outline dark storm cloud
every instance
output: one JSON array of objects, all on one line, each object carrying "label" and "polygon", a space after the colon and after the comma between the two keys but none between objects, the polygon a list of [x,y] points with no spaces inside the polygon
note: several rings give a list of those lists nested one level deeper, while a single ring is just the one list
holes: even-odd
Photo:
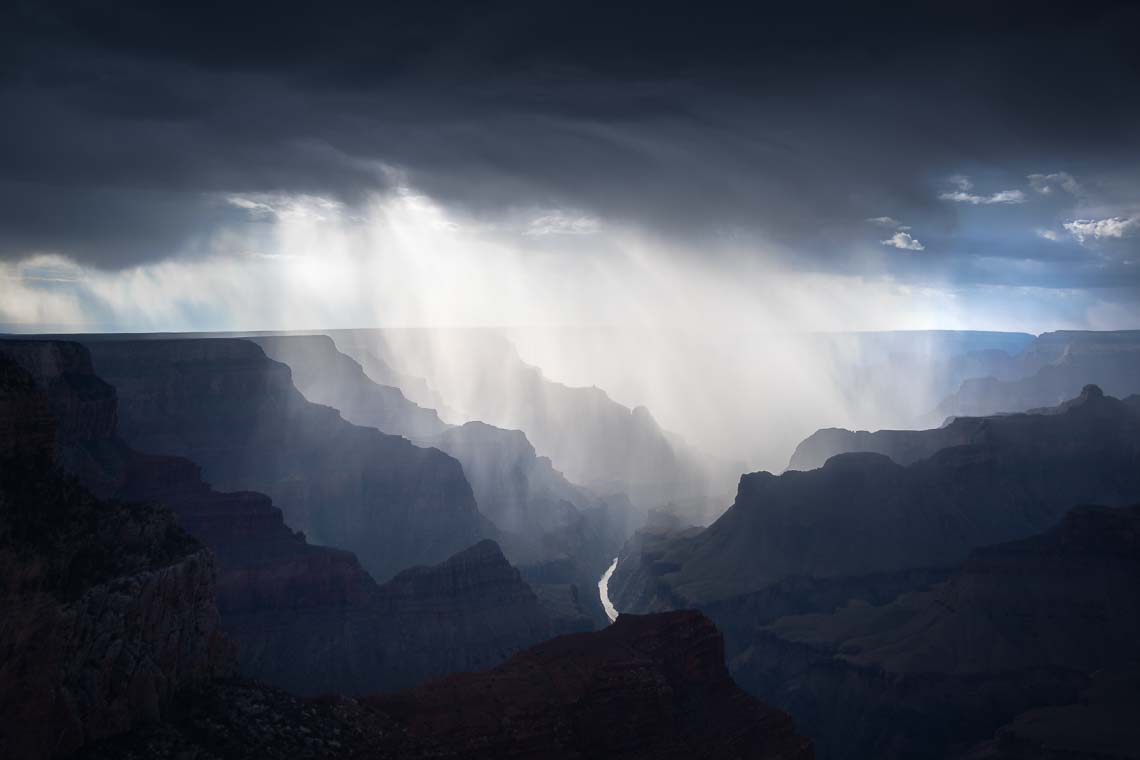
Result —
[{"label": "dark storm cloud", "polygon": [[[1062,227],[1077,204],[1105,206],[1105,217],[1136,212],[1140,196],[1137,10],[1125,4],[956,3],[916,9],[912,4],[783,4],[741,8],[659,2],[615,7],[606,3],[406,3],[218,5],[28,3],[18,7],[0,32],[0,105],[5,115],[0,153],[0,252],[8,256],[53,249],[108,268],[202,249],[211,230],[246,218],[219,198],[230,193],[308,193],[353,202],[392,181],[379,165],[401,169],[414,187],[471,214],[492,216],[519,207],[563,208],[641,226],[692,245],[729,239],[773,244],[801,268],[848,272],[866,264],[852,247],[882,248],[898,273],[1039,284],[1115,280],[1131,271],[1112,264],[1137,250],[1129,238],[1077,241]],[[971,176],[978,199],[1017,189],[1027,200],[1017,208],[940,199],[955,173]],[[926,250],[881,247],[884,232],[866,219],[895,217]],[[1037,192],[1043,177],[1063,171],[1076,178],[1085,194]],[[1027,258],[1042,262],[1037,268],[994,264]],[[1037,228],[1055,230],[1063,239],[1051,242],[1032,233]]]}]

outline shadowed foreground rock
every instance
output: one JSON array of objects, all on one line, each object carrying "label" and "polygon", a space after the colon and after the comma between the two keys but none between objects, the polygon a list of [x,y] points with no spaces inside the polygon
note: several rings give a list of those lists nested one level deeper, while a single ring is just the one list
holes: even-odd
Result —
[{"label": "shadowed foreground rock", "polygon": [[[979,549],[947,583],[927,591],[904,595],[887,605],[852,604],[834,614],[787,617],[756,633],[751,647],[734,659],[734,675],[762,699],[788,708],[819,744],[821,756],[832,758],[944,757],[946,753],[997,734],[997,757],[1134,757],[1140,754],[1136,731],[1124,726],[1101,730],[1140,703],[1136,673],[1140,660],[1140,505],[1120,508],[1078,507],[1053,529],[1028,539]],[[1032,747],[1102,748],[1103,753],[1033,754]]]},{"label": "shadowed foreground rock", "polygon": [[[793,577],[839,578],[952,566],[965,560],[973,548],[1023,538],[1047,529],[1078,503],[1100,503],[1112,506],[1140,501],[1140,399],[1121,400],[1103,395],[1095,386],[1057,408],[1034,413],[957,420],[953,425],[976,430],[969,444],[950,445],[904,467],[880,453],[847,453],[830,458],[823,468],[806,472],[788,471],[779,476],[764,472],[742,475],[735,504],[707,529],[696,534],[672,537],[639,556],[623,556],[616,573],[622,593],[614,600],[620,610],[643,611],[646,600],[694,607],[763,590]],[[640,564],[643,578],[637,586],[628,580]],[[945,430],[920,432],[941,441]]]},{"label": "shadowed foreground rock", "polygon": [[478,509],[459,462],[437,450],[416,447],[403,438],[347,423],[336,410],[308,402],[293,384],[289,367],[268,359],[260,347],[246,340],[108,340],[88,338],[97,374],[115,386],[118,394],[118,434],[131,446],[150,453],[187,457],[199,465],[205,478],[220,490],[253,490],[268,494],[292,528],[302,530],[314,542],[351,551],[374,577],[383,581],[408,566],[439,562],[486,536],[489,527]]},{"label": "shadowed foreground rock", "polygon": [[0,751],[0,757],[18,760],[71,752],[90,740],[113,735],[164,716],[178,690],[207,681],[228,668],[230,651],[218,631],[213,562],[209,552],[176,526],[170,513],[159,507],[98,500],[52,461],[56,432],[46,398],[27,372],[0,353]]},{"label": "shadowed foreground rock", "polygon": [[709,620],[696,612],[684,611],[646,616],[624,616],[604,631],[563,636],[519,654],[499,667],[481,673],[455,675],[403,693],[356,700],[333,698],[304,701],[252,684],[228,683],[194,696],[181,719],[142,731],[87,752],[88,760],[143,758],[383,758],[687,758],[807,760],[813,756],[810,741],[796,734],[788,715],[759,704],[733,684],[724,665],[722,638]]},{"label": "shadowed foreground rock", "polygon": [[576,589],[566,587],[555,599],[537,598],[493,542],[483,541],[434,566],[408,569],[381,586],[372,579],[350,552],[311,544],[291,530],[269,498],[256,492],[221,493],[210,488],[193,462],[177,457],[140,454],[116,437],[116,391],[94,374],[87,350],[76,342],[21,340],[0,342],[0,358],[13,361],[27,389],[20,409],[11,393],[0,398],[0,452],[39,446],[48,451],[97,498],[161,504],[171,509],[179,525],[211,550],[217,560],[217,603],[224,632],[239,644],[239,673],[303,694],[331,692],[358,694],[411,687],[432,676],[491,667],[524,648],[555,635],[588,629],[592,626],[577,601]]}]

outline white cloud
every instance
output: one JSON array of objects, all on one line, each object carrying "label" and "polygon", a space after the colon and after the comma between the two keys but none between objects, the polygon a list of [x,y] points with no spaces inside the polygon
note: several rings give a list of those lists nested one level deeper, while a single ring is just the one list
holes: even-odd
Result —
[{"label": "white cloud", "polygon": [[961,190],[941,193],[938,197],[945,200],[976,205],[1005,204],[1016,204],[1025,202],[1026,198],[1022,191],[1014,189],[998,191],[990,195],[980,195]]},{"label": "white cloud", "polygon": [[1071,194],[1081,193],[1081,187],[1074,177],[1066,172],[1057,172],[1048,174],[1031,174],[1027,176],[1030,186],[1037,192],[1045,195],[1052,194],[1057,187]]},{"label": "white cloud", "polygon": [[1048,229],[1038,229],[1035,234],[1044,239],[1056,242],[1060,240],[1060,236],[1056,231]]},{"label": "white cloud", "polygon": [[973,184],[969,178],[963,175],[954,175],[948,178],[948,181],[959,189],[960,191],[965,192],[970,190],[973,188]]},{"label": "white cloud", "polygon": [[905,231],[898,231],[891,238],[880,240],[881,244],[905,250],[920,251],[925,249],[924,245]]},{"label": "white cloud", "polygon": [[223,200],[230,205],[248,212],[255,217],[286,219],[307,219],[319,221],[325,221],[339,217],[344,205],[337,201],[319,196],[303,194],[292,195],[288,194],[258,193],[254,194],[226,194],[222,196]]},{"label": "white cloud", "polygon": [[902,224],[897,220],[889,216],[883,216],[879,217],[867,218],[866,221],[877,226],[899,230],[910,230],[911,226]]},{"label": "white cloud", "polygon": [[1080,219],[1064,223],[1063,227],[1082,243],[1089,239],[1115,238],[1119,239],[1130,235],[1140,227],[1140,217],[1112,217],[1098,220],[1088,219]]},{"label": "white cloud", "polygon": [[524,234],[532,236],[559,235],[588,235],[596,233],[601,229],[601,221],[594,217],[583,215],[571,216],[559,211],[532,218]]}]

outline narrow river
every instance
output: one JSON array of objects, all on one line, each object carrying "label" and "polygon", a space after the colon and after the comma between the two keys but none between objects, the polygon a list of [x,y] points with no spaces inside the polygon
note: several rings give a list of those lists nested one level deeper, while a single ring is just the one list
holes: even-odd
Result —
[{"label": "narrow river", "polygon": [[608,587],[610,579],[618,564],[618,559],[616,556],[612,563],[601,577],[598,586],[601,603],[608,618],[612,622],[617,618],[619,614],[610,599],[608,591]]}]

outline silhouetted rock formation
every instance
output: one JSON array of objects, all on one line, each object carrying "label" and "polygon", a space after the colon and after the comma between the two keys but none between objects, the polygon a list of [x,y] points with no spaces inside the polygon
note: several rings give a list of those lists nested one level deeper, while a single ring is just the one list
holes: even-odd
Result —
[{"label": "silhouetted rock formation", "polygon": [[[928,457],[945,448],[975,444],[982,445],[1002,435],[1008,426],[992,424],[987,417],[960,417],[949,421],[940,428],[925,430],[881,430],[876,432],[858,431],[830,428],[818,431],[800,444],[793,455],[788,470],[809,470],[821,467],[833,456],[845,453],[864,452],[883,454],[899,464],[908,465]],[[1081,389],[1079,395],[1054,407],[1027,410],[1034,414],[1058,414],[1093,400],[1097,403],[1104,393],[1098,386],[1088,385]]]},{"label": "silhouetted rock formation", "polygon": [[294,384],[309,401],[338,409],[345,419],[355,424],[376,428],[388,434],[403,436],[415,442],[421,442],[440,434],[447,426],[439,417],[434,409],[420,407],[406,398],[399,388],[379,384],[370,379],[356,360],[340,352],[328,335],[278,336],[259,335],[250,339],[263,348],[269,358],[290,366]]},{"label": "silhouetted rock formation", "polygon": [[1061,331],[1040,335],[1018,360],[1020,372],[1016,377],[979,376],[965,381],[957,391],[942,402],[932,415],[932,424],[952,416],[979,416],[1053,406],[1075,395],[1085,385],[1096,384],[1110,395],[1122,397],[1140,392],[1140,331],[1095,332]]},{"label": "silhouetted rock formation", "polygon": [[[807,472],[789,471],[778,477],[764,472],[742,476],[735,504],[716,523],[697,535],[674,541],[656,557],[650,575],[679,599],[691,605],[757,591],[783,579],[802,576],[822,578],[889,573],[912,568],[949,566],[963,560],[972,547],[1031,535],[1054,523],[1072,504],[1093,501],[1116,505],[1140,499],[1140,416],[1129,404],[1090,391],[1082,400],[1055,414],[1020,414],[954,423],[980,428],[973,444],[948,447],[904,468],[879,453],[844,454],[829,459],[823,468]],[[638,611],[619,598],[617,608]]]},{"label": "silhouetted rock formation", "polygon": [[624,758],[687,758],[807,760],[812,757],[811,742],[797,735],[788,716],[757,703],[733,683],[724,667],[722,640],[712,623],[696,612],[679,612],[642,617],[624,616],[604,631],[560,637],[524,652],[491,671],[442,678],[408,692],[356,701],[333,699],[304,702],[253,685],[229,684],[194,700],[181,720],[96,749],[87,758],[171,758],[197,752],[228,759],[356,757],[443,758]]},{"label": "silhouetted rock formation", "polygon": [[[585,617],[579,608],[577,616],[551,614],[502,554],[495,542],[485,540],[437,565],[407,569],[384,584],[354,584],[355,578],[335,576],[319,567],[299,567],[299,579],[329,578],[324,610],[290,606],[288,597],[259,599],[252,595],[265,592],[265,581],[250,589],[243,606],[224,616],[225,625],[242,643],[243,672],[300,694],[337,692],[354,694],[410,687],[428,678],[493,666],[525,647],[555,635],[579,629]],[[292,577],[283,576],[280,590],[287,595]]]},{"label": "silhouetted rock formation", "polygon": [[942,428],[929,430],[903,430],[853,431],[840,428],[825,428],[814,433],[797,446],[788,465],[788,470],[808,471],[823,467],[831,457],[847,453],[877,453],[888,457],[898,464],[907,465],[928,457],[945,448],[982,442],[986,429],[982,418],[956,418]]},{"label": "silhouetted rock formation", "polygon": [[[628,533],[633,511],[624,495],[599,498],[566,480],[547,457],[539,457],[522,431],[506,430],[477,421],[458,426],[445,426],[432,411],[411,405],[397,390],[375,384],[352,358],[339,352],[328,336],[287,336],[254,337],[271,356],[290,365],[296,386],[308,399],[337,408],[349,422],[403,435],[425,445],[435,446],[458,460],[473,490],[480,513],[492,521],[508,558],[516,564],[542,567],[546,571],[562,560],[567,560],[560,574],[543,573],[556,583],[590,588],[609,563]],[[600,608],[593,611],[600,622],[605,621]],[[431,425],[425,423],[424,414],[431,414]]]},{"label": "silhouetted rock formation", "polygon": [[[501,429],[479,422],[470,422],[444,432],[432,443],[460,461],[473,488],[482,513],[492,520],[500,530],[527,545],[519,548],[528,553],[531,561],[573,554],[592,544],[604,543],[611,546],[598,548],[604,554],[616,548],[615,542],[622,539],[627,514],[604,515],[596,523],[612,522],[615,526],[614,536],[601,533],[602,524],[582,525],[588,512],[608,510],[606,502],[571,484],[553,467],[550,459],[538,456],[522,431]],[[574,537],[575,532],[592,528],[598,533],[586,540]]]},{"label": "silhouetted rock formation", "polygon": [[[508,431],[475,421],[448,429],[433,441],[434,445],[458,459],[474,489],[481,512],[491,519],[499,530],[506,552],[535,583],[541,578],[545,583],[572,584],[580,588],[592,588],[621,546],[630,529],[634,511],[623,494],[600,498],[568,482],[546,457],[539,457],[522,431]],[[591,597],[587,604],[598,621],[604,621],[595,598]]]},{"label": "silhouetted rock formation", "polygon": [[673,542],[692,538],[702,532],[700,527],[683,525],[680,519],[666,510],[649,510],[645,525],[638,529],[622,548],[618,556],[618,564],[610,578],[608,589],[610,598],[619,611],[655,612],[681,608],[685,605],[660,578],[676,567],[661,564],[662,557]]},{"label": "silhouetted rock formation", "polygon": [[53,463],[55,442],[100,419],[84,417],[56,427],[45,413],[50,407],[46,396],[24,369],[0,353],[0,703],[0,756],[17,760],[71,752],[91,740],[114,735],[164,716],[176,691],[213,678],[229,667],[229,649],[219,634],[212,557],[175,524],[171,515],[159,507],[100,501]]},{"label": "silhouetted rock formation", "polygon": [[[1023,711],[1038,707],[1071,705],[1079,700],[1097,671],[1126,669],[1140,664],[1140,600],[1140,505],[1124,508],[1083,507],[1072,510],[1056,528],[1024,540],[978,549],[948,583],[928,591],[906,595],[883,607],[855,604],[833,614],[785,618],[755,634],[752,645],[734,660],[734,675],[762,698],[789,709],[817,741],[822,756],[832,758],[875,758],[936,756],[983,739]],[[1121,700],[1104,702],[1110,714]],[[1018,730],[1025,734],[1027,717]]]},{"label": "silhouetted rock formation", "polygon": [[[521,648],[557,634],[581,629],[590,623],[570,590],[548,595],[552,610],[548,612],[492,543],[480,544],[480,552],[469,549],[438,567],[405,572],[379,587],[350,552],[311,544],[288,528],[267,496],[252,492],[218,493],[202,481],[197,465],[182,458],[139,454],[114,437],[115,390],[94,375],[86,349],[72,342],[0,341],[0,357],[11,358],[36,372],[35,382],[48,392],[33,399],[40,405],[24,410],[23,419],[65,419],[64,434],[48,442],[60,458],[101,496],[127,500],[160,502],[173,509],[181,526],[205,543],[218,557],[218,602],[225,631],[239,642],[240,672],[303,693],[334,691],[354,693],[409,686],[429,676],[493,665]],[[432,582],[408,584],[409,575]],[[0,410],[0,428],[11,417]],[[80,422],[94,419],[111,422],[94,425]]]},{"label": "silhouetted rock formation", "polygon": [[558,627],[516,569],[510,565],[495,542],[485,540],[435,566],[408,568],[380,587],[378,607],[386,629],[384,639],[388,643],[388,669],[394,673],[386,683],[385,690],[412,686],[427,677],[486,668],[497,664],[524,647],[568,631]]},{"label": "silhouetted rock formation", "polygon": [[257,345],[245,340],[213,339],[205,340],[96,340],[89,343],[98,373],[116,387],[119,397],[119,434],[133,447],[146,451],[187,457],[200,465],[207,480],[223,490],[255,490],[267,493],[284,513],[286,521],[316,542],[353,551],[375,577],[386,578],[408,566],[439,561],[478,540],[487,530],[458,462],[437,450],[416,447],[403,438],[346,423],[335,410],[308,402],[292,384],[289,367],[268,359]]},{"label": "silhouetted rock formation", "polygon": [[521,361],[511,343],[495,332],[478,330],[455,331],[405,330],[345,330],[329,332],[341,349],[353,357],[371,353],[392,366],[405,365],[410,374],[424,377],[438,389],[445,402],[469,420],[480,420],[497,427],[523,431],[539,453],[550,458],[571,481],[603,492],[620,491],[642,506],[704,495],[704,476],[687,452],[673,443],[644,407],[630,409],[612,400],[599,388],[570,387],[545,378],[540,370]]}]

